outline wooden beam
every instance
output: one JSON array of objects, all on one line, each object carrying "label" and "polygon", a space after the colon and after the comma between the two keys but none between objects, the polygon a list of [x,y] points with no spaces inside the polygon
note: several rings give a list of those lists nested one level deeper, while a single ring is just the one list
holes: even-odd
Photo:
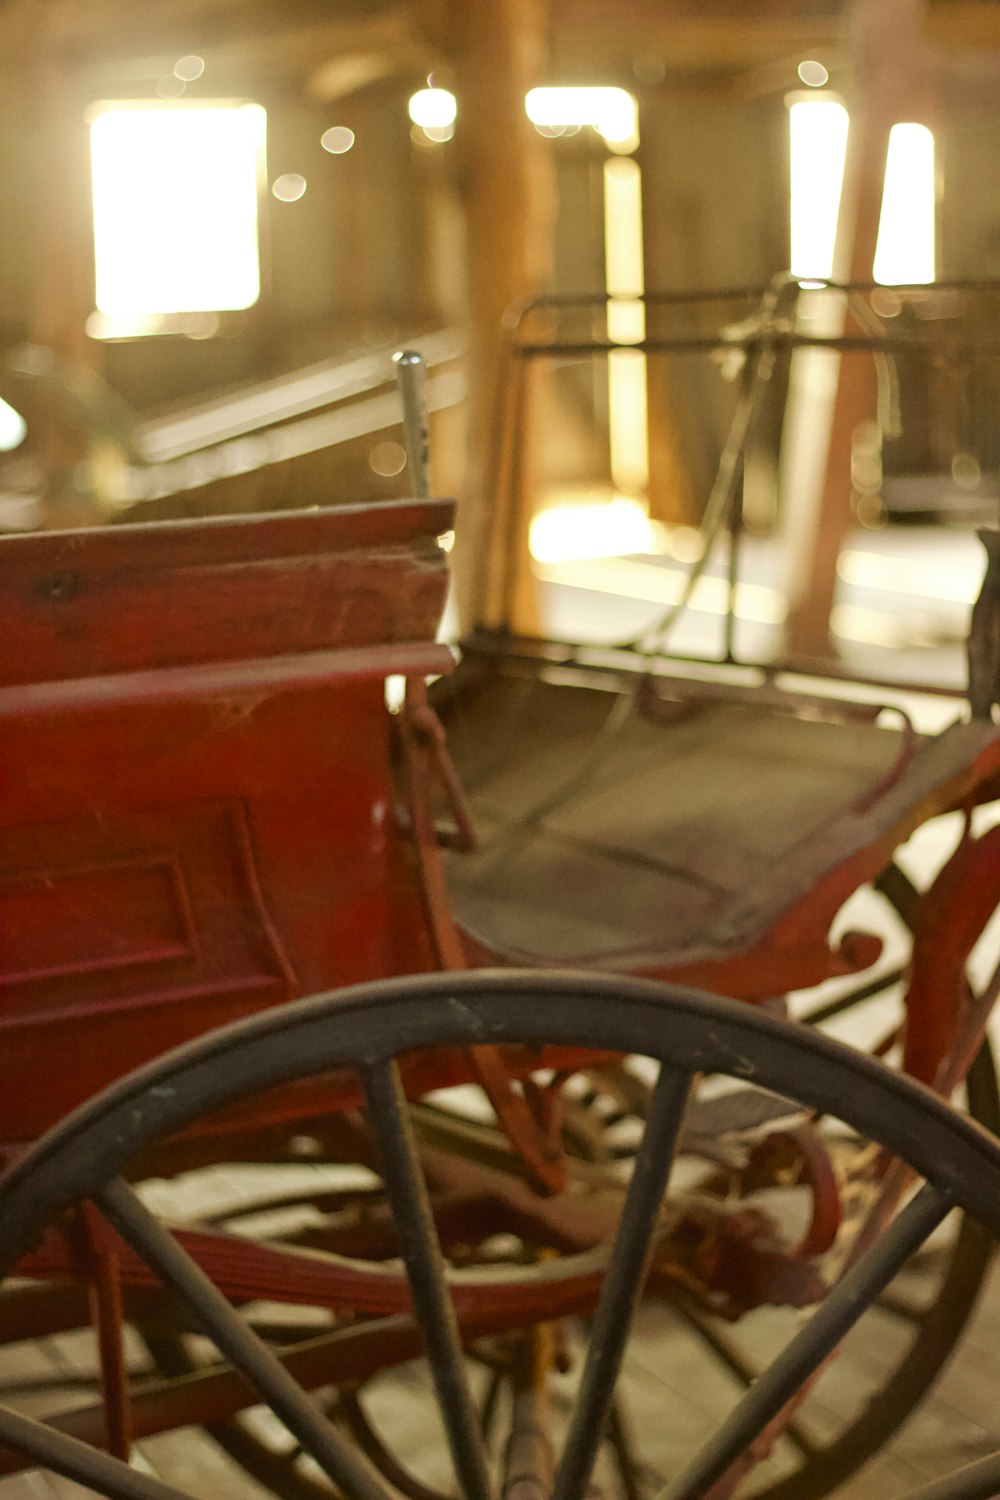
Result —
[{"label": "wooden beam", "polygon": [[923,25],[924,36],[930,45],[947,51],[984,51],[996,53],[1000,50],[1000,16],[994,0],[936,0],[927,7]]},{"label": "wooden beam", "polygon": [[[802,0],[775,0],[750,6],[737,0],[553,0],[554,55],[558,61],[599,62],[611,52],[654,50],[662,56],[669,75],[697,69],[763,66],[793,56],[799,59],[818,49],[837,48],[842,36],[842,0],[829,0],[820,7]],[[1000,15],[995,0],[929,0],[920,23],[925,43],[943,51],[1000,51]]]},{"label": "wooden beam", "polygon": [[[327,5],[304,4],[284,5],[265,0],[168,0],[153,9],[141,12],[117,0],[94,0],[86,5],[64,5],[62,0],[52,0],[48,29],[48,48],[90,81],[103,80],[105,86],[158,76],[186,51],[204,55],[214,69],[237,68],[255,77],[309,73],[324,59],[369,53],[398,55],[421,44],[407,5],[384,8],[373,14],[333,14]],[[16,30],[0,11],[0,70],[16,67],[20,56]]]},{"label": "wooden beam", "polygon": [[[73,478],[79,465],[90,456],[87,436],[59,389],[60,371],[97,365],[101,351],[86,335],[85,324],[94,302],[90,198],[89,137],[75,78],[51,44],[51,16],[45,6],[23,4],[15,7],[20,31],[20,70],[16,79],[21,146],[27,165],[20,231],[31,246],[31,276],[25,320],[28,343],[46,351],[30,361],[37,375],[29,434],[31,454],[45,474],[45,526],[53,529],[91,524],[98,518],[90,499],[78,491]],[[46,378],[50,367],[55,379]]]},{"label": "wooden beam", "polygon": [[[452,57],[461,112],[455,144],[459,151],[460,188],[465,212],[468,307],[467,465],[458,523],[455,559],[461,623],[501,619],[525,627],[531,615],[530,601],[522,595],[512,601],[503,582],[494,572],[483,598],[482,564],[488,555],[494,562],[505,552],[505,528],[520,535],[526,527],[524,476],[505,502],[505,515],[498,516],[496,421],[505,390],[503,319],[509,310],[545,285],[551,251],[554,194],[549,157],[525,115],[524,94],[544,76],[547,0],[492,0],[488,6],[455,6]],[[524,441],[514,458],[518,461],[528,445]]]}]

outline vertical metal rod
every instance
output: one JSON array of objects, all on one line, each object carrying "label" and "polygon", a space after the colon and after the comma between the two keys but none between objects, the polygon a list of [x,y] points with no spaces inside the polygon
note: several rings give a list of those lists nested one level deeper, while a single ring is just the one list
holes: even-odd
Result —
[{"label": "vertical metal rod", "polygon": [[608,1268],[605,1274],[599,1303],[592,1323],[588,1350],[570,1430],[553,1487],[552,1500],[577,1500],[585,1494],[612,1403],[616,1381],[652,1250],[662,1201],[689,1092],[690,1075],[663,1064],[650,1104],[646,1128],[637,1154]]},{"label": "vertical metal rod", "polygon": [[422,356],[414,350],[402,350],[392,356],[402,400],[404,441],[414,498],[425,499],[429,497],[429,426],[426,393],[426,367]]}]

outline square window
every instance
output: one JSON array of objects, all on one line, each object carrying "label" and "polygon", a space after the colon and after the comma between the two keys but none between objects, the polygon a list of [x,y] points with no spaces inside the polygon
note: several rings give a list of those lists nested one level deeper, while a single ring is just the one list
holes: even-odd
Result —
[{"label": "square window", "polygon": [[158,316],[243,309],[257,302],[260,292],[258,244],[258,189],[263,176],[266,113],[258,104],[176,106],[100,106],[91,121],[91,141],[97,309],[109,319],[141,322]]}]

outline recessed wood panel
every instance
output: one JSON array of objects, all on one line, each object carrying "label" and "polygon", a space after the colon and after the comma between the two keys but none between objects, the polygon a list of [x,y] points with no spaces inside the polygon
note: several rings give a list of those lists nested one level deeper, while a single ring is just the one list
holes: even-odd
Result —
[{"label": "recessed wood panel", "polygon": [[172,858],[153,859],[74,870],[33,870],[0,882],[0,971],[6,985],[20,985],[45,980],[105,973],[124,966],[150,967],[194,956],[195,938],[188,916],[183,874]]},{"label": "recessed wood panel", "polygon": [[238,987],[275,990],[275,1000],[293,993],[294,979],[262,900],[244,807],[237,801],[137,813],[125,818],[83,818],[78,822],[12,830],[0,840],[0,1032],[54,1010],[113,1007],[117,1000],[160,1002],[196,991],[206,996]]}]

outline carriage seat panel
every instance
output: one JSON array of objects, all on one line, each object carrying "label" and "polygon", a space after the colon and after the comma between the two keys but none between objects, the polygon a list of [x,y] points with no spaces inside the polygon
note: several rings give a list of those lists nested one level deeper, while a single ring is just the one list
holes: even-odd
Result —
[{"label": "carriage seat panel", "polygon": [[0,544],[0,615],[5,630],[0,692],[0,1142],[28,1139],[115,1077],[197,1033],[289,999],[347,983],[434,966],[410,839],[395,816],[394,723],[385,700],[385,676],[447,669],[451,654],[434,642],[448,580],[437,537],[452,519],[448,503],[395,502],[333,511],[147,525],[6,539]]},{"label": "carriage seat panel", "polygon": [[457,920],[480,948],[511,961],[610,967],[670,968],[751,948],[788,909],[837,867],[879,840],[902,841],[919,821],[950,804],[973,765],[1000,763],[1000,731],[993,725],[957,724],[936,739],[919,739],[901,720],[844,719],[836,703],[824,722],[812,704],[804,717],[753,702],[698,699],[629,707],[619,691],[500,674],[464,694],[454,684],[441,705],[451,747],[482,841],[478,853],[448,855],[448,881]]},{"label": "carriage seat panel", "polygon": [[453,508],[449,501],[399,501],[342,508],[128,525],[92,530],[7,537],[0,548],[0,687],[231,661],[262,660],[318,651],[434,640],[447,588],[446,558],[436,539],[452,525]]}]

